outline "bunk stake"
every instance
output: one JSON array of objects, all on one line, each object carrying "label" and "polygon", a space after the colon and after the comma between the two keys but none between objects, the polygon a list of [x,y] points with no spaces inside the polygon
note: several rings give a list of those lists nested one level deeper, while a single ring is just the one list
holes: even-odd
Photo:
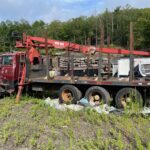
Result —
[{"label": "bunk stake", "polygon": [[68,62],[67,71],[69,75],[70,73],[70,43],[69,41],[68,48]]},{"label": "bunk stake", "polygon": [[[111,65],[110,58],[111,60],[110,52],[108,55],[108,79],[111,75]],[[107,45],[109,49],[110,46],[110,36],[108,36],[107,39]]]},{"label": "bunk stake", "polygon": [[101,31],[100,40],[101,38],[100,45],[99,57],[99,61],[98,74],[98,80],[101,81],[102,79],[102,73],[101,75],[102,71],[101,73],[102,69],[102,52],[104,45],[104,26],[102,22],[101,23],[101,27],[100,25]]},{"label": "bunk stake", "polygon": [[47,31],[45,33],[45,44],[46,58],[46,74],[48,80],[49,78],[49,61],[48,48],[48,44]]},{"label": "bunk stake", "polygon": [[74,80],[74,56],[72,54],[71,59],[71,79]]},{"label": "bunk stake", "polygon": [[129,78],[129,82],[133,82],[132,81],[134,78],[134,58],[133,54],[134,46],[134,42],[133,37],[134,39],[133,34],[133,24],[134,23],[130,22],[130,71]]},{"label": "bunk stake", "polygon": [[87,76],[91,75],[90,74],[90,70],[89,68],[90,62],[90,54],[88,52],[87,57]]}]

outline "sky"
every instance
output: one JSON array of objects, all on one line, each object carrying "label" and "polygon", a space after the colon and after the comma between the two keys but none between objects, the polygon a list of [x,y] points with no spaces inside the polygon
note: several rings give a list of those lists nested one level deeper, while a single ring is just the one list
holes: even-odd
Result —
[{"label": "sky", "polygon": [[98,14],[103,12],[107,9],[110,10],[114,10],[117,6],[121,6],[123,7],[127,4],[131,5],[132,7],[139,8],[150,8],[150,0],[0,0],[0,21],[7,21],[5,20],[18,21],[24,19],[32,23],[37,20],[42,20],[48,23],[49,23],[54,20],[58,20],[65,21],[70,19],[73,18],[81,16],[88,16]]}]

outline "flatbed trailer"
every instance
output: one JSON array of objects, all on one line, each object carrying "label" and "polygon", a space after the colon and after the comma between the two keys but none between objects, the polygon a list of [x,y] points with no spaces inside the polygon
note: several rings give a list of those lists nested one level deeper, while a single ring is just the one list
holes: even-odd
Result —
[{"label": "flatbed trailer", "polygon": [[[83,97],[87,98],[93,105],[97,105],[100,104],[96,101],[103,102],[109,104],[114,100],[118,108],[123,108],[125,104],[122,105],[120,101],[126,101],[127,98],[129,102],[132,99],[138,99],[136,100],[142,102],[142,106],[149,103],[150,83],[150,79],[147,77],[134,78],[131,82],[129,76],[120,78],[116,77],[111,77],[105,76],[100,78],[99,80],[98,76],[94,77],[95,76],[91,77],[86,76],[82,77],[73,75],[73,71],[71,68],[72,74],[65,76],[54,76],[47,78],[45,70],[45,75],[39,77],[40,73],[35,73],[38,75],[32,77],[32,73],[30,73],[30,76],[28,81],[31,89],[32,91],[44,93],[44,91],[49,91],[50,95],[56,92],[57,90],[60,101],[60,102],[71,103],[76,103]],[[77,91],[78,94],[75,94],[74,91]],[[66,96],[61,96],[64,95]]]}]

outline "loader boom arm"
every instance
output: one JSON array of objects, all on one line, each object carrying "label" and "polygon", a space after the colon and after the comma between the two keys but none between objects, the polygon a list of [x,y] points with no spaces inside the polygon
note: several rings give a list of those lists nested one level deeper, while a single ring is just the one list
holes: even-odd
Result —
[{"label": "loader boom arm", "polygon": [[[97,52],[101,51],[102,53],[113,54],[122,54],[126,55],[130,54],[130,50],[123,49],[111,48],[102,48],[91,46],[87,46],[78,44],[65,41],[55,40],[51,39],[47,39],[47,44],[49,48],[54,48],[58,49],[67,50],[74,52],[79,52],[84,54],[88,54],[90,52]],[[17,41],[16,43],[16,47],[19,48],[25,48],[33,46],[38,47],[44,48],[45,46],[45,38],[41,37],[39,37],[29,36],[24,33],[23,36],[23,40],[21,41]],[[146,56],[150,56],[150,52],[141,51],[133,50],[133,54],[136,55]]]}]

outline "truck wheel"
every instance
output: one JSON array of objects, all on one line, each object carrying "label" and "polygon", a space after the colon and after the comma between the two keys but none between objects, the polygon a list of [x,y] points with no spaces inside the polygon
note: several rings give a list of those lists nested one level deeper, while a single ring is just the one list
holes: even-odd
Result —
[{"label": "truck wheel", "polygon": [[90,104],[94,106],[96,106],[102,104],[109,104],[110,98],[111,100],[109,92],[105,89],[101,87],[96,86],[92,86],[94,87],[91,87],[87,90],[85,94],[85,98],[87,98]]},{"label": "truck wheel", "polygon": [[59,94],[59,102],[61,103],[65,103],[70,104],[68,103],[76,104],[78,100],[79,101],[81,99],[82,95],[81,91],[76,87],[72,85],[65,85],[61,87]]},{"label": "truck wheel", "polygon": [[143,101],[142,96],[139,91],[133,88],[124,88],[120,90],[119,90],[117,94],[115,99],[117,108],[122,108],[120,109],[125,108],[129,107],[128,108],[132,105],[130,104],[136,103],[140,106],[142,105]]}]

